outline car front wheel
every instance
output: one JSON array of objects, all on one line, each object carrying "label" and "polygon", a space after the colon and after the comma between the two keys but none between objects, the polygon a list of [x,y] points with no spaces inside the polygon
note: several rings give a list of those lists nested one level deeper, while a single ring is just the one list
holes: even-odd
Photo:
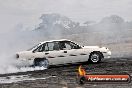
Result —
[{"label": "car front wheel", "polygon": [[101,61],[102,57],[100,53],[96,52],[92,53],[91,52],[89,59],[90,62],[95,63],[99,63]]}]

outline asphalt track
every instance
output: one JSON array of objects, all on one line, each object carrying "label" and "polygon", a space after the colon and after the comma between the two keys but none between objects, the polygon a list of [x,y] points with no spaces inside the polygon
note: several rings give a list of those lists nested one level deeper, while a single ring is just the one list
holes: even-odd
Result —
[{"label": "asphalt track", "polygon": [[[112,58],[104,60],[101,63],[97,64],[86,63],[80,63],[65,65],[57,66],[53,66],[50,68],[45,70],[31,71],[27,72],[23,72],[8,74],[1,74],[0,77],[1,78],[3,77],[7,79],[5,80],[16,79],[13,77],[16,77],[17,78],[17,81],[9,83],[0,83],[0,88],[132,88],[132,82],[128,83],[92,83],[87,83],[83,85],[80,85],[76,82],[78,81],[77,76],[78,70],[77,70],[80,65],[81,65],[86,69],[87,73],[91,73],[89,74],[96,73],[105,73],[103,74],[110,73],[128,73],[131,77],[132,75],[132,57],[128,57],[130,58]],[[18,80],[18,79],[22,78],[20,79],[22,80]]]}]

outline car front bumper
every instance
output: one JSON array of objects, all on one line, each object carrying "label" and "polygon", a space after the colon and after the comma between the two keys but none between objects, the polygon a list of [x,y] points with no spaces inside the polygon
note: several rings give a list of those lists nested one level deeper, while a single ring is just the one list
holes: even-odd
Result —
[{"label": "car front bumper", "polygon": [[109,52],[103,52],[104,59],[105,58],[110,58],[112,53],[110,52],[112,51],[107,51]]}]

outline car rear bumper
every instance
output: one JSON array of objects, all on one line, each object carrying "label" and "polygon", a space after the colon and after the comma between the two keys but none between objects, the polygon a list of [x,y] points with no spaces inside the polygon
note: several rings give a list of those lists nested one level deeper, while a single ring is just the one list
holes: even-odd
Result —
[{"label": "car rear bumper", "polygon": [[18,64],[16,65],[19,66],[30,66],[34,64],[34,60],[33,59],[27,60],[29,59],[17,59]]}]

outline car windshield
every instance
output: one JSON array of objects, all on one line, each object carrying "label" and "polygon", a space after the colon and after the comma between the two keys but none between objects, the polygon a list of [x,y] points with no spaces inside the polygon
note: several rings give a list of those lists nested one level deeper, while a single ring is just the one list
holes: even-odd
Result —
[{"label": "car windshield", "polygon": [[41,43],[34,45],[33,47],[27,50],[28,51],[30,51],[37,48],[40,44]]}]

